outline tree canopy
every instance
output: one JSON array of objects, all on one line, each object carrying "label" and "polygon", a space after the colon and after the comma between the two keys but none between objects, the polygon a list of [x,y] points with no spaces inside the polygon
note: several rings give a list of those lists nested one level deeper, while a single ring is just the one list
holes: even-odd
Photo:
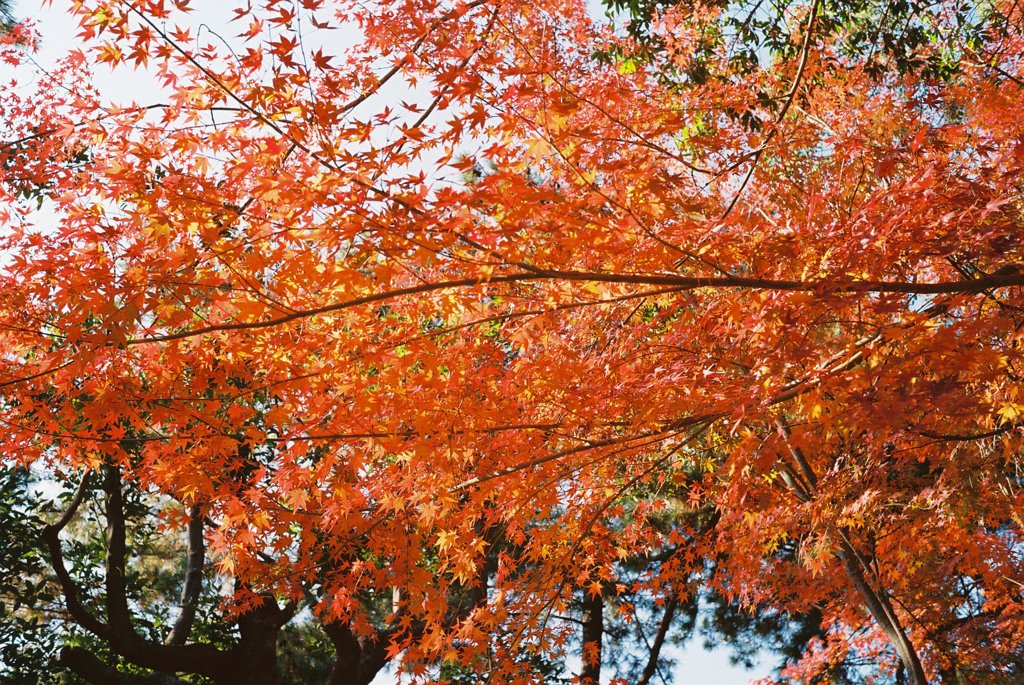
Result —
[{"label": "tree canopy", "polygon": [[[761,631],[785,644],[781,682],[1011,683],[1021,678],[1024,617],[1021,340],[1024,335],[1022,11],[1016,2],[609,2],[610,19],[576,0],[251,1],[235,3],[229,33],[202,27],[185,0],[87,0],[72,2],[81,33],[57,67],[43,71],[30,59],[37,37],[29,24],[12,25],[0,50],[16,86],[0,92],[0,457],[7,466],[50,469],[76,494],[36,528],[69,621],[90,637],[60,660],[87,682],[277,682],[276,649],[283,627],[304,611],[333,648],[335,683],[391,661],[414,681],[541,683],[570,650],[581,654],[580,683],[598,683],[621,639],[645,644],[647,654],[615,677],[652,681],[668,631],[706,603],[726,640]],[[167,629],[143,630],[131,583],[132,516],[188,539],[180,612]],[[92,498],[102,503],[104,539],[92,581],[66,562],[70,528]],[[110,68],[156,84],[159,100],[116,103],[94,85],[93,72]],[[213,600],[236,633],[203,632],[191,611]]]}]

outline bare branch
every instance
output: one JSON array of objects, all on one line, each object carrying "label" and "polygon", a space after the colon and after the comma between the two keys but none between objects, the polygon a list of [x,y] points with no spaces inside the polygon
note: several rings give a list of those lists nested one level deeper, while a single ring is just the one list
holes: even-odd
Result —
[{"label": "bare branch", "polygon": [[674,594],[668,601],[654,641],[650,648],[649,654],[649,658],[641,677],[637,682],[637,685],[648,685],[653,677],[657,672],[658,661],[660,657],[661,650],[665,642],[679,602]]},{"label": "bare branch", "polygon": [[59,533],[67,526],[76,514],[86,494],[91,474],[90,470],[86,469],[82,475],[82,479],[66,511],[57,522],[46,527],[47,530],[52,529],[54,533]]},{"label": "bare branch", "polygon": [[200,507],[197,503],[191,508],[187,536],[187,568],[181,596],[180,613],[165,641],[169,645],[184,645],[193,625],[202,588],[203,570],[205,562],[204,521]]},{"label": "bare branch", "polygon": [[981,440],[998,436],[1019,428],[1023,425],[1020,423],[1009,423],[1001,427],[980,433],[966,434],[950,434],[938,433],[922,430],[917,432],[924,437],[941,441],[970,441]]}]

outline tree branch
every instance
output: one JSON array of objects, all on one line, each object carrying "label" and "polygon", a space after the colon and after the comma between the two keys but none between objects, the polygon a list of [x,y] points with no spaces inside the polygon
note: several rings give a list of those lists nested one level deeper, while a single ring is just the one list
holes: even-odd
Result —
[{"label": "tree branch", "polygon": [[[85,498],[90,473],[86,472],[67,510],[57,523],[45,526],[41,534],[48,551],[50,563],[61,589],[69,615],[73,621],[106,642],[112,651],[138,666],[165,673],[188,672],[206,676],[216,680],[232,673],[235,660],[230,655],[210,645],[185,645],[165,646],[147,641],[130,630],[126,632],[114,629],[94,616],[82,602],[79,588],[68,572],[63,556],[59,534],[71,521]],[[123,524],[123,501],[109,497],[115,482],[119,493],[120,480],[115,471],[112,480],[108,471],[105,486],[108,490],[108,514],[120,512],[121,523],[108,528],[108,549],[123,544],[122,533],[116,529]],[[101,661],[90,662],[79,652],[68,652],[68,658],[83,668],[94,668]],[[108,603],[111,589],[116,593],[123,584],[123,556],[120,579],[113,573],[108,573]],[[126,601],[126,596],[122,595],[116,602]],[[116,615],[121,609],[115,607],[112,613]],[[108,569],[112,562],[108,559]],[[108,680],[99,682],[119,682]]]},{"label": "tree branch", "polygon": [[112,632],[123,635],[133,635],[134,631],[128,606],[126,579],[126,525],[120,473],[118,467],[111,465],[103,466],[106,516],[107,520],[107,540],[105,564],[105,576],[107,620]]},{"label": "tree branch", "polygon": [[662,648],[665,642],[678,605],[677,597],[673,594],[668,601],[654,641],[650,648],[648,661],[637,685],[648,685],[653,677],[657,672],[658,662]]},{"label": "tree branch", "polygon": [[914,647],[898,618],[884,590],[878,591],[870,585],[863,572],[866,565],[844,536],[840,543],[839,557],[843,564],[846,574],[865,603],[870,613],[894,646],[900,659],[902,665],[910,675],[910,685],[927,685],[927,680],[922,665]]},{"label": "tree branch", "polygon": [[335,649],[335,662],[328,677],[327,685],[368,685],[388,662],[388,648],[396,630],[396,620],[401,610],[384,629],[379,630],[373,635],[360,637],[355,635],[347,624],[335,621],[323,623],[323,628]]},{"label": "tree branch", "polygon": [[931,439],[941,441],[972,441],[985,439],[998,436],[1019,428],[1024,424],[1018,422],[1006,424],[998,428],[980,433],[968,434],[949,434],[939,433],[923,430],[917,432],[922,436]]},{"label": "tree branch", "polygon": [[95,617],[84,605],[77,585],[68,572],[64,561],[59,534],[70,522],[76,514],[87,492],[91,473],[87,470],[83,475],[80,483],[67,509],[57,523],[45,526],[41,532],[41,536],[48,550],[50,564],[53,569],[65,600],[65,604],[69,614],[74,621],[97,636],[104,637],[110,632],[108,626]]},{"label": "tree branch", "polygon": [[[911,676],[910,685],[927,685],[922,665],[914,647],[894,610],[884,589],[876,590],[870,583],[864,573],[870,573],[870,565],[856,550],[844,531],[840,529],[839,558],[843,563],[847,576],[865,603],[870,613],[894,646],[900,659],[901,664]],[[806,494],[808,498],[816,493],[817,477],[801,449],[790,442],[791,432],[790,427],[783,417],[778,417],[776,424],[777,429],[807,482],[809,487]]]},{"label": "tree branch", "polygon": [[783,416],[779,416],[776,421],[777,428],[798,467],[801,474],[807,483],[806,494],[811,495],[816,491],[817,485],[817,477],[800,447],[792,443],[791,438],[791,430],[788,423]]},{"label": "tree branch", "polygon": [[184,685],[183,681],[172,676],[162,675],[145,675],[125,674],[120,672],[115,668],[107,665],[86,649],[79,647],[64,647],[61,651],[57,660],[58,665],[71,671],[92,685]]},{"label": "tree branch", "polygon": [[182,588],[180,613],[165,641],[169,645],[184,645],[193,625],[202,588],[203,570],[205,562],[204,523],[200,506],[196,504],[191,508],[187,536],[187,566],[184,584]]},{"label": "tree branch", "polygon": [[719,220],[722,221],[730,215],[750,181],[761,157],[769,144],[777,134],[778,128],[790,108],[793,104],[807,64],[813,30],[820,4],[820,0],[815,0],[811,8],[796,74],[781,110],[775,120],[775,127],[768,133],[763,142],[752,154],[750,166],[739,188]]},{"label": "tree branch", "polygon": [[519,283],[540,281],[593,282],[670,286],[682,289],[733,288],[756,290],[834,293],[972,294],[981,293],[989,289],[1024,285],[1024,273],[995,274],[979,279],[925,283],[902,281],[853,281],[849,282],[782,280],[747,277],[692,277],[661,274],[626,274],[548,270],[529,271],[488,277],[484,276],[426,283],[367,295],[306,310],[298,310],[282,316],[261,321],[222,323],[171,333],[127,340],[129,346],[186,339],[214,332],[270,328],[319,315],[332,313],[364,305],[396,299],[405,296],[497,283]]}]

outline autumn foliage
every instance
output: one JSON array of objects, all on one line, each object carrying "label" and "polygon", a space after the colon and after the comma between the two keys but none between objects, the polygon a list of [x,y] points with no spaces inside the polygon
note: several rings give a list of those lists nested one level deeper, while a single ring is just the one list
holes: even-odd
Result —
[{"label": "autumn foliage", "polygon": [[[0,95],[3,126],[0,295],[2,460],[49,465],[76,482],[88,471],[161,491],[182,504],[174,527],[205,519],[208,555],[237,588],[233,609],[243,616],[273,595],[282,606],[316,597],[313,608],[328,623],[365,637],[386,622],[387,657],[426,680],[443,661],[504,683],[533,682],[536,654],[562,655],[581,628],[558,617],[594,597],[626,615],[640,594],[664,610],[705,582],[751,611],[821,612],[823,632],[780,677],[807,682],[845,660],[866,660],[871,677],[909,682],[999,682],[1019,660],[1024,628],[1022,433],[1024,72],[1020,6],[1002,1],[972,9],[1002,17],[978,42],[913,47],[922,64],[953,49],[957,70],[943,74],[852,53],[825,0],[790,6],[786,49],[752,67],[713,28],[733,11],[721,3],[664,5],[639,38],[572,1],[239,2],[226,41],[197,30],[185,0],[75,1],[81,40],[56,69],[40,75],[27,60],[35,37],[24,25],[7,36],[2,55],[19,81]],[[160,86],[158,101],[113,103],[90,83],[108,65]],[[580,646],[592,683],[601,635]],[[939,31],[960,9],[951,0],[932,11]],[[367,609],[369,597],[387,597],[386,617]],[[117,611],[93,628],[116,635]]]}]

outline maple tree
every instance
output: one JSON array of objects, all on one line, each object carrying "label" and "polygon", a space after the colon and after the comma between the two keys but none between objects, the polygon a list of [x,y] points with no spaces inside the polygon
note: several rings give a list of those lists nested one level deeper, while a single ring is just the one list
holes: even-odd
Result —
[{"label": "maple tree", "polygon": [[[33,73],[31,28],[14,26],[2,50],[20,85],[0,95],[3,123],[2,458],[58,468],[80,483],[101,472],[112,499],[125,481],[177,500],[167,525],[204,521],[204,542],[222,575],[236,579],[231,609],[244,622],[314,596],[315,615],[397,659],[410,678],[430,679],[438,662],[501,682],[535,682],[538,662],[579,644],[582,683],[600,680],[606,613],[647,603],[665,625],[701,585],[748,609],[817,618],[820,633],[780,677],[808,681],[858,661],[864,677],[910,682],[1008,682],[1018,675],[1024,632],[1020,478],[1022,250],[1021,9],[1014,3],[899,5],[896,15],[922,31],[894,46],[887,19],[874,37],[863,27],[890,5],[799,3],[730,37],[742,4],[659,5],[637,32],[598,20],[569,0],[364,3],[266,0],[237,7],[231,45],[189,28],[186,0],[76,1],[81,43],[53,71]],[[176,645],[141,645],[122,602],[97,619],[62,582],[69,613],[125,660],[155,670],[188,670],[163,660]],[[163,88],[161,101],[113,105],[91,83],[89,62],[138,70]],[[241,676],[221,655],[189,643],[181,659],[224,666],[219,683]],[[107,596],[122,597],[116,559],[126,554],[115,530]],[[60,575],[60,525],[48,527],[50,558]],[[659,629],[642,677],[650,681],[665,634]],[[390,598],[387,617],[376,615],[365,598]],[[339,47],[332,31],[357,31],[360,39]],[[558,618],[582,606],[581,625]]]}]

